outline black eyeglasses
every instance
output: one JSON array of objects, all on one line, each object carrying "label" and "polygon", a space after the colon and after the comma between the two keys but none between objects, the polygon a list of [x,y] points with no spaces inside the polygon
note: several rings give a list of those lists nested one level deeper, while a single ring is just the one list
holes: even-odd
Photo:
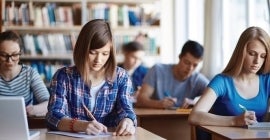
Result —
[{"label": "black eyeglasses", "polygon": [[0,60],[3,61],[7,61],[11,58],[12,61],[14,61],[18,60],[21,54],[22,53],[18,53],[10,54],[12,55],[0,53]]}]

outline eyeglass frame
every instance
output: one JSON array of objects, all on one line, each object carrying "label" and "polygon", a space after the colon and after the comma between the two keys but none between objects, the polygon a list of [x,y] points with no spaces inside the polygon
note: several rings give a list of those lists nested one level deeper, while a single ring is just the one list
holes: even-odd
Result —
[{"label": "eyeglass frame", "polygon": [[[0,53],[0,60],[7,61],[11,58],[12,61],[16,61],[20,59],[19,58],[21,54],[21,52],[17,53],[11,54],[10,55],[8,54]],[[19,57],[15,59],[14,58],[14,57]],[[1,58],[5,58],[5,60],[3,59]]]}]

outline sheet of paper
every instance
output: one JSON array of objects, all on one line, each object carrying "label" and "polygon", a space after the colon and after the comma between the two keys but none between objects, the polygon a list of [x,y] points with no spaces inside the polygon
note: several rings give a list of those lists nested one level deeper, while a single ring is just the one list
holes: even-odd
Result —
[{"label": "sheet of paper", "polygon": [[264,130],[270,130],[270,122],[259,122],[257,123],[256,123],[252,125],[248,125],[248,129],[256,129],[261,130],[259,129]]},{"label": "sheet of paper", "polygon": [[46,133],[53,134],[62,135],[71,137],[82,138],[88,138],[88,139],[92,138],[103,137],[107,137],[112,136],[112,132],[102,133],[101,133],[98,135],[88,135],[85,133],[84,132],[78,133],[65,132],[61,131],[49,131]]}]

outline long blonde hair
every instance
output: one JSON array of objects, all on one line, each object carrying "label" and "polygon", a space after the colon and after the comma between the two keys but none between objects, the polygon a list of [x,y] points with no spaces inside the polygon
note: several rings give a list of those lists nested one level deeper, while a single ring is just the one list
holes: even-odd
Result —
[{"label": "long blonde hair", "polygon": [[225,68],[222,73],[231,76],[238,76],[240,73],[243,67],[244,60],[246,55],[247,46],[251,41],[256,40],[260,41],[265,47],[266,51],[266,57],[264,62],[262,66],[258,72],[257,71],[258,74],[263,73],[269,73],[270,71],[270,54],[269,50],[270,46],[270,38],[269,36],[262,28],[258,27],[249,27],[242,33],[239,39],[235,49],[229,61],[229,62]]}]

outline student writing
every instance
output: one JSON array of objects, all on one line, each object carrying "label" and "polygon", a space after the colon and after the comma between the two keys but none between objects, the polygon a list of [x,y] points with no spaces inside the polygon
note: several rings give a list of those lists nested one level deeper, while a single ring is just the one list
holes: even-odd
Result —
[{"label": "student writing", "polygon": [[261,27],[248,27],[241,35],[227,66],[225,68],[222,73],[216,75],[211,81],[202,96],[193,109],[189,117],[189,122],[194,125],[206,125],[229,126],[242,126],[254,124],[258,121],[263,121],[263,116],[267,113],[268,103],[270,92],[270,37]]},{"label": "student writing", "polygon": [[165,108],[178,107],[187,108],[195,104],[194,98],[201,95],[201,94],[207,85],[209,81],[205,76],[200,73],[195,71],[196,68],[202,60],[203,56],[203,52],[204,50],[202,46],[198,43],[190,40],[185,43],[179,56],[179,62],[176,64],[162,64],[158,63],[149,69],[145,77],[139,94],[137,100],[136,106],[140,107],[159,108]]},{"label": "student writing", "polygon": [[123,69],[116,66],[115,49],[112,38],[112,33],[109,25],[105,20],[99,19],[91,20],[83,26],[80,32],[74,49],[73,56],[75,65],[61,68],[54,75],[50,87],[51,94],[48,107],[48,113],[46,118],[49,128],[62,131],[81,132],[95,135],[103,132],[107,132],[107,127],[116,127],[115,135],[131,135],[135,133],[136,120],[136,116],[133,110],[129,97],[133,92],[132,83],[127,72]]}]

